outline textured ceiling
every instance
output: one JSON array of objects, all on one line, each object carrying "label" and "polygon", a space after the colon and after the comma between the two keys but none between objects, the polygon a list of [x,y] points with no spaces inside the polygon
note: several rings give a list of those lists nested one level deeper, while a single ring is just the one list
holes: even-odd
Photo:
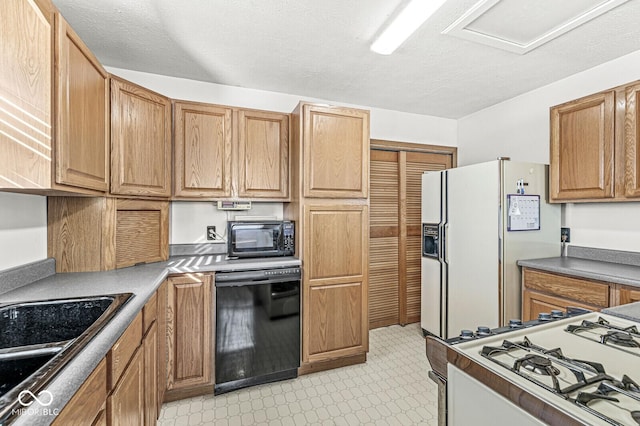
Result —
[{"label": "textured ceiling", "polygon": [[640,0],[632,0],[540,47],[524,55],[517,54],[478,44],[440,33],[478,0],[449,0],[402,46],[391,56],[382,56],[369,51],[369,45],[382,27],[407,0],[180,0],[53,0],[67,20],[104,65],[146,72],[330,100],[334,101],[449,118],[458,118],[586,69],[640,49]]}]

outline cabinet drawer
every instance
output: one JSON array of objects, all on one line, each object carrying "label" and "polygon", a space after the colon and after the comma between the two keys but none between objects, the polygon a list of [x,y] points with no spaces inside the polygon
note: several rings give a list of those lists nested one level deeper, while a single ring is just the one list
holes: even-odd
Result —
[{"label": "cabinet drawer", "polygon": [[113,389],[124,371],[132,356],[140,344],[142,337],[142,313],[139,313],[127,329],[113,346],[108,355],[109,375],[108,385],[109,391]]},{"label": "cabinet drawer", "polygon": [[581,302],[598,307],[609,307],[609,286],[604,283],[538,271],[525,268],[523,273],[524,277],[523,281],[525,288]]}]

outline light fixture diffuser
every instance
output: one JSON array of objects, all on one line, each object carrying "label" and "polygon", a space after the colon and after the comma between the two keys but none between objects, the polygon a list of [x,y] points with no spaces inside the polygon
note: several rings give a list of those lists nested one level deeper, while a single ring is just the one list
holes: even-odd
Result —
[{"label": "light fixture diffuser", "polygon": [[371,45],[371,50],[379,54],[388,55],[392,53],[414,33],[446,0],[411,0],[407,5],[378,37]]}]

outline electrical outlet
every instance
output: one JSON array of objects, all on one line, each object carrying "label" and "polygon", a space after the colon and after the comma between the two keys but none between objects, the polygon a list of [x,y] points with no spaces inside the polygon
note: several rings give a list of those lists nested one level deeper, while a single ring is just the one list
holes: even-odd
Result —
[{"label": "electrical outlet", "polygon": [[207,240],[216,240],[216,227],[214,226],[207,226],[207,231],[206,236]]},{"label": "electrical outlet", "polygon": [[566,227],[561,227],[561,242],[568,243],[570,242],[570,228]]}]

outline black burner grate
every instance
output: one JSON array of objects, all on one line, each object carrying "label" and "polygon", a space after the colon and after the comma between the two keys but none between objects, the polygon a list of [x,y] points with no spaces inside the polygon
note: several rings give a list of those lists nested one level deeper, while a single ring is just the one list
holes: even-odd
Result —
[{"label": "black burner grate", "polygon": [[[525,336],[521,342],[512,342],[505,339],[501,346],[484,346],[481,352],[482,356],[530,381],[579,406],[583,409],[612,425],[619,426],[625,426],[588,406],[592,402],[606,400],[615,403],[619,402],[618,395],[623,395],[640,402],[640,386],[625,374],[621,380],[617,380],[606,373],[604,367],[600,363],[583,360],[573,359],[564,356],[560,348],[548,349],[534,344]],[[562,387],[559,380],[560,372],[559,367],[568,370],[575,376],[575,383]],[[528,354],[515,359],[511,365],[497,358],[504,354],[514,354],[518,351],[524,351]],[[640,410],[629,411],[632,420],[637,422],[640,417]],[[552,386],[539,379],[540,375],[551,379]],[[586,392],[588,388],[598,389],[594,392]],[[577,392],[577,396],[571,397]]]}]

